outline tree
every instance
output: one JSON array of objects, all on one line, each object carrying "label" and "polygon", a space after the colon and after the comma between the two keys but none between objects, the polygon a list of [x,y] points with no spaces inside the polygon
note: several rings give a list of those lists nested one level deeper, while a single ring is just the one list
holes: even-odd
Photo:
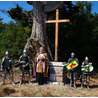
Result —
[{"label": "tree", "polygon": [[[24,26],[28,26],[23,24],[29,24],[29,28],[30,27],[32,26],[32,32],[30,38],[27,39],[27,43],[26,43],[25,47],[28,51],[30,56],[33,58],[35,55],[37,51],[35,50],[38,50],[40,46],[42,46],[46,47],[46,49],[49,53],[49,48],[47,48],[48,47],[47,44],[48,46],[47,42],[47,38],[45,30],[45,22],[46,16],[44,10],[44,5],[43,3],[39,1],[40,2],[32,2],[33,6],[33,18],[31,14],[26,11],[23,11],[22,8],[17,5],[17,6],[16,8],[12,8],[12,9],[8,11],[11,17],[17,21],[20,21]],[[30,23],[30,19],[33,20],[33,24],[31,21],[31,23]],[[32,23],[33,25],[34,26],[30,25],[30,24]]]},{"label": "tree", "polygon": [[40,46],[46,47],[46,43],[47,41],[46,40],[47,36],[46,38],[45,25],[45,18],[46,20],[45,16],[43,3],[39,1],[37,2],[33,1],[35,2],[32,2],[33,6],[33,21],[32,32],[30,37],[29,40],[28,39],[26,46],[25,44],[25,48],[30,50],[34,50],[33,53],[35,51],[36,54],[37,51],[36,50],[38,50]]},{"label": "tree", "polygon": [[35,50],[35,54],[39,49],[40,45],[41,46],[45,47],[48,53],[52,60],[52,57],[49,46],[47,40],[48,36],[47,38],[46,29],[46,24],[45,23],[46,19],[46,15],[45,10],[47,6],[48,8],[48,10],[51,10],[52,7],[52,11],[55,7],[55,10],[57,6],[61,4],[59,4],[60,2],[54,2],[50,4],[54,4],[55,3],[55,4],[53,7],[52,5],[50,9],[49,8],[50,7],[49,4],[51,3],[47,2],[33,1],[35,2],[28,2],[28,3],[33,5],[33,21],[32,32],[30,38],[27,42],[26,46],[24,47],[27,48],[29,50],[30,49],[31,50]]},{"label": "tree", "polygon": [[[51,19],[51,17],[54,17],[51,11],[46,12],[45,10],[44,12],[45,6],[47,2],[42,2],[38,1],[40,2],[31,2],[31,6],[35,6],[33,10],[32,11],[26,11],[19,7],[13,8],[8,11],[10,16],[15,20],[15,23],[11,22],[7,24],[3,23],[1,17],[0,20],[0,57],[2,57],[6,49],[9,49],[12,53],[12,55],[16,58],[18,58],[22,52],[22,51],[24,48],[24,46],[30,50],[30,54],[34,57],[39,47],[42,46],[48,47],[47,40],[47,39],[51,40],[50,41],[51,50],[55,50],[53,49],[54,43],[54,28],[53,26],[49,24],[48,27],[47,31],[45,33],[45,27],[44,23],[46,19],[46,15],[47,16]],[[59,39],[59,60],[64,62],[72,51],[76,53],[79,59],[80,63],[81,63],[85,56],[89,56],[91,61],[93,61],[95,67],[98,63],[98,59],[97,61],[98,55],[97,51],[98,49],[98,14],[93,14],[91,13],[91,9],[92,7],[91,2],[77,2],[77,3],[73,5],[72,2],[66,1],[65,1],[63,6],[60,7],[60,12],[62,9],[63,13],[60,13],[62,18],[69,18],[71,22],[66,25],[67,24],[60,24]],[[53,9],[52,7],[52,10],[56,8],[55,5]],[[47,35],[48,33],[48,37],[51,36],[48,39],[46,33]],[[38,27],[41,25],[43,27]],[[65,53],[67,54],[65,58]],[[36,14],[37,16],[37,17],[35,16]],[[29,39],[28,40],[28,41],[25,40]],[[34,23],[33,21],[34,19]],[[42,24],[41,22],[42,20]],[[33,27],[32,25],[33,23]]]},{"label": "tree", "polygon": [[22,9],[22,7],[21,7],[17,4],[15,8],[11,8],[11,9],[7,11],[12,19],[13,19],[17,22],[20,22],[23,26],[27,26],[32,27],[33,20],[32,19],[33,16],[32,11],[27,11]]},{"label": "tree", "polygon": [[4,25],[3,32],[0,32],[0,57],[2,57],[3,56],[5,51],[8,50],[10,51],[12,56],[16,59],[18,59],[18,58],[21,54],[24,48],[24,46],[26,42],[26,40],[29,36],[30,35],[26,32],[31,32],[28,30],[31,30],[27,27],[25,27],[19,23],[15,23],[11,22],[9,23]]},{"label": "tree", "polygon": [[0,16],[0,33],[4,31],[5,25],[2,21],[2,18]]},{"label": "tree", "polygon": [[[42,2],[38,1],[40,2],[35,2],[29,1],[28,3],[32,5],[33,7],[33,15],[32,19],[33,21],[32,32],[30,38],[28,38],[27,43],[25,46],[26,49],[30,51],[29,53],[33,56],[35,55],[37,51],[40,46],[45,46],[48,52],[48,55],[49,53],[52,58],[51,54],[47,40],[48,39],[47,36],[46,32],[45,28],[46,29],[45,25],[46,15],[50,12],[60,7],[61,9],[64,5],[64,4],[69,6],[65,6],[65,9],[69,9],[68,11],[66,10],[67,12],[71,11],[69,12],[74,13],[77,7],[73,6],[72,2],[64,2],[66,3],[62,2]],[[21,22],[22,20],[24,23],[23,18],[25,15],[30,17],[27,18],[31,18],[30,15],[26,15],[28,14],[27,12],[22,10],[21,7],[17,6],[17,7],[10,10],[9,12],[10,16],[16,20],[17,22],[17,20]],[[25,23],[26,25],[26,20]]]}]

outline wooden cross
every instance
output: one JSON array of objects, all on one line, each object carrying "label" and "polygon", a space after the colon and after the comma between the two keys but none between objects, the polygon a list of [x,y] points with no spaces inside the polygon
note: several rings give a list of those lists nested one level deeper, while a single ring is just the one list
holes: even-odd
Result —
[{"label": "wooden cross", "polygon": [[54,20],[47,20],[46,23],[55,23],[55,61],[58,61],[58,39],[59,27],[59,23],[63,23],[71,21],[68,19],[61,19],[60,21],[59,16],[59,9],[56,9],[56,19]]}]

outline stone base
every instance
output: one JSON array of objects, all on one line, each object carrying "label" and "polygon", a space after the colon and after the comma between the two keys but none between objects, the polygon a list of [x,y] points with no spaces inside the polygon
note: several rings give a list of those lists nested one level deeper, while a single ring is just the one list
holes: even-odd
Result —
[{"label": "stone base", "polygon": [[64,62],[50,62],[50,81],[53,82],[62,82],[63,80],[63,70]]}]

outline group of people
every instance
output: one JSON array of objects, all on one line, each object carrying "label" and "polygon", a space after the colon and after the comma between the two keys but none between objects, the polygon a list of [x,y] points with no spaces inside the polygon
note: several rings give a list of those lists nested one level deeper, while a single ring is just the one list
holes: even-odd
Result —
[{"label": "group of people", "polygon": [[[21,85],[24,81],[25,77],[28,77],[28,81],[30,82],[31,71],[33,74],[34,76],[35,74],[36,79],[36,83],[37,81],[39,85],[42,85],[47,83],[48,82],[50,73],[49,74],[50,67],[47,53],[44,47],[40,47],[38,52],[35,57],[35,61],[34,59],[33,64],[28,54],[26,49],[23,50],[23,54],[21,55],[19,59],[18,66],[20,68],[22,75],[20,83]],[[12,82],[13,83],[14,83],[13,70],[13,65],[15,65],[15,63],[13,59],[11,57],[8,51],[6,51],[1,63],[1,70],[2,70],[4,75],[3,79],[3,83],[5,83],[5,79],[9,77],[11,78]],[[76,58],[75,53],[72,52],[70,58],[69,58],[67,63],[65,67],[67,68],[64,70],[65,72],[70,71],[71,80],[70,81],[72,87],[75,83],[74,84],[75,77],[77,73],[79,62],[78,58]],[[83,67],[89,64],[89,60],[88,57],[85,57],[85,59],[82,64],[81,67],[82,70],[80,71],[86,71],[82,68],[85,68]],[[30,63],[31,65],[34,64],[33,68],[32,66],[31,68]]]},{"label": "group of people", "polygon": [[[81,82],[82,87],[83,85],[83,79],[84,77],[87,83],[87,78],[89,77],[89,73],[93,71],[93,67],[91,62],[89,62],[89,58],[86,56],[84,60],[81,65],[80,67],[79,62],[79,61],[77,57],[76,58],[75,53],[72,52],[70,58],[69,57],[67,64],[63,67],[65,67],[65,70],[63,71],[68,72],[69,70],[70,74],[70,86],[74,86],[75,87],[76,86],[75,81],[76,83],[77,73],[81,73],[80,74],[81,77],[78,77],[82,80],[80,80]],[[65,83],[67,83],[67,74],[65,77]]]},{"label": "group of people", "polygon": [[[3,83],[5,83],[6,78],[10,78],[12,81],[12,83],[14,83],[13,70],[13,65],[15,65],[19,67],[22,74],[20,82],[21,85],[24,81],[26,76],[27,78],[28,76],[27,80],[28,78],[28,82],[30,82],[30,77],[31,73],[33,75],[32,73],[35,73],[36,78],[36,82],[37,81],[39,85],[41,85],[45,83],[47,83],[49,73],[48,75],[48,72],[49,68],[48,64],[49,66],[48,61],[49,63],[48,59],[47,52],[46,52],[44,47],[40,47],[38,53],[36,54],[35,61],[32,61],[29,56],[26,49],[23,50],[23,54],[21,55],[17,64],[16,65],[13,59],[12,59],[8,51],[5,52],[5,55],[2,60],[1,65],[1,71],[2,71],[4,75],[3,79]],[[34,64],[34,66],[32,67],[29,65]]]}]

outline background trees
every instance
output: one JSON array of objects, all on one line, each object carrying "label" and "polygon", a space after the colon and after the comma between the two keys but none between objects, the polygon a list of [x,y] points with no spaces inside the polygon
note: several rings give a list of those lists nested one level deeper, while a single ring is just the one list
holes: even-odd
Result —
[{"label": "background trees", "polygon": [[10,51],[13,57],[18,58],[21,53],[22,53],[24,45],[25,45],[26,41],[26,40],[29,36],[30,35],[26,32],[30,32],[30,29],[27,27],[22,26],[20,23],[15,23],[11,22],[8,24],[2,24],[4,27],[2,31],[0,33],[0,58],[3,56],[5,51],[8,50]]},{"label": "background trees", "polygon": [[[89,56],[91,60],[97,68],[98,60],[97,62],[98,54],[97,52],[98,48],[98,14],[92,14],[92,6],[91,2],[77,2],[74,4],[70,1],[71,2],[67,1],[63,3],[65,4],[64,5],[63,8],[60,8],[61,12],[61,17],[64,18],[68,18],[72,21],[70,23],[64,24],[60,24],[59,43],[59,61],[66,61],[68,57],[70,52],[75,52],[80,60],[80,63],[84,58],[84,56]],[[19,6],[17,4],[16,8],[13,8],[8,11],[9,15],[15,20],[15,22],[11,22],[7,24],[2,22],[2,20],[0,17],[0,58],[2,57],[6,49],[10,50],[15,58],[18,58],[22,51],[27,41],[31,34],[32,25],[33,21],[33,15],[32,11],[26,11],[24,10]],[[54,53],[54,26],[49,24],[47,27],[48,41],[48,43],[51,49],[53,55]],[[53,12],[50,12],[46,13],[48,17],[52,19],[54,16]]]}]

